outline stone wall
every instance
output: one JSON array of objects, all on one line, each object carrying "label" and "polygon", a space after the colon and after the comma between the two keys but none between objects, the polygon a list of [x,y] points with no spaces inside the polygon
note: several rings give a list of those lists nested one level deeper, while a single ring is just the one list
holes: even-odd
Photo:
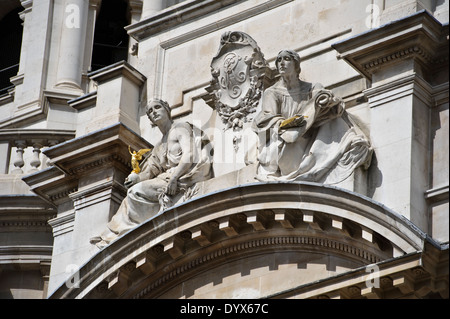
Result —
[{"label": "stone wall", "polygon": [[[150,125],[144,106],[155,97],[165,99],[170,105],[175,122],[189,121],[205,132],[216,149],[214,164],[215,179],[202,184],[199,197],[230,187],[254,183],[255,158],[249,155],[255,145],[255,136],[246,122],[242,130],[228,130],[211,103],[211,63],[219,48],[222,34],[234,31],[244,32],[254,39],[268,64],[265,74],[265,89],[277,79],[275,60],[280,49],[292,49],[301,56],[301,80],[321,83],[344,101],[346,111],[356,119],[371,142],[374,153],[369,170],[358,169],[351,179],[337,186],[373,200],[402,215],[438,243],[448,243],[448,1],[385,0],[360,1],[246,0],[127,1],[130,20],[125,28],[130,36],[128,62],[120,61],[92,73],[90,68],[96,17],[101,9],[101,0],[20,0],[24,29],[18,74],[10,80],[15,87],[0,97],[0,217],[2,222],[0,246],[3,251],[0,276],[10,277],[1,288],[7,297],[28,297],[26,292],[8,293],[8,286],[19,285],[21,276],[32,276],[43,295],[57,290],[72,273],[98,253],[98,249],[89,243],[89,239],[105,226],[127,194],[123,182],[130,169],[127,145],[136,149],[154,146],[162,138],[158,127]],[[30,273],[11,273],[12,266],[23,262],[32,265]],[[15,231],[15,223],[31,228],[44,238],[37,243],[26,228]],[[36,259],[23,257],[21,250],[32,246],[38,251]],[[41,225],[44,220],[52,227],[53,239],[49,237],[50,229]],[[20,206],[24,197],[28,205]],[[36,217],[40,226],[34,229]],[[38,214],[30,213],[34,206]]]}]

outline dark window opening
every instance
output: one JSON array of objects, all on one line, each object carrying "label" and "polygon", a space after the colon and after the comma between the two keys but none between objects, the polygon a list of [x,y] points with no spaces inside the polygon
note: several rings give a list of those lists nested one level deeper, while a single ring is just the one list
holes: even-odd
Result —
[{"label": "dark window opening", "polygon": [[10,78],[17,75],[19,67],[22,38],[23,29],[22,22],[18,14],[24,9],[19,7],[19,8],[13,10],[3,17],[0,22],[0,41],[1,45],[0,54],[0,96],[6,94],[9,90],[15,86],[10,82]]},{"label": "dark window opening", "polygon": [[106,1],[102,1],[100,12],[96,21],[94,37],[91,71],[94,71],[119,61],[124,60],[126,61],[128,56],[128,45],[129,37],[124,27],[128,25],[130,20],[127,3],[125,0],[110,0]]}]

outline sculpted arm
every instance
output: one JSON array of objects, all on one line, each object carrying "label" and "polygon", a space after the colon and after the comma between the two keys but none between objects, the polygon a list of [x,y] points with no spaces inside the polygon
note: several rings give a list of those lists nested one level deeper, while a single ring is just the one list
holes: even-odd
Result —
[{"label": "sculpted arm", "polygon": [[257,134],[262,133],[266,134],[266,138],[269,139],[269,135],[270,130],[275,129],[278,131],[278,127],[282,120],[284,120],[280,113],[280,104],[281,102],[275,93],[270,90],[267,90],[263,93],[262,106],[261,112],[257,114],[254,120],[253,125],[253,129]]},{"label": "sculpted arm", "polygon": [[169,183],[165,192],[170,195],[174,195],[177,190],[177,183],[180,177],[186,174],[192,166],[192,165],[196,160],[194,144],[192,130],[186,123],[175,128],[173,134],[175,135],[176,141],[179,145],[181,149],[181,158],[178,164],[175,168],[169,180]]},{"label": "sculpted arm", "polygon": [[317,106],[315,102],[315,97],[318,92],[322,91],[323,87],[320,83],[316,83],[311,89],[310,93],[310,97],[307,103],[305,103],[301,114],[297,114],[298,118],[291,121],[290,127],[280,129],[280,136],[284,141],[288,143],[292,143],[296,141],[299,137],[303,136],[315,123],[317,115]]},{"label": "sculpted arm", "polygon": [[132,172],[125,180],[124,187],[128,188],[142,181],[154,178],[156,176],[160,173],[159,165],[157,165],[157,158],[153,153],[141,163],[143,169],[138,173]]}]

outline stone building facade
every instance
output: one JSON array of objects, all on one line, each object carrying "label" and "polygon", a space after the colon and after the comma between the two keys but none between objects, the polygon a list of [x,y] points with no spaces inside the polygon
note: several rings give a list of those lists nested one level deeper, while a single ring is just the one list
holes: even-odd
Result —
[{"label": "stone building facade", "polygon": [[[448,298],[449,183],[448,44],[449,0],[341,0],[323,1],[279,0],[5,0],[0,7],[1,40],[0,69],[0,298],[306,298],[355,299]],[[322,179],[266,180],[256,179],[262,161],[258,153],[262,145],[252,125],[267,89],[284,79],[277,56],[286,48],[300,55],[300,80],[320,84],[338,100],[346,119],[353,118],[361,136],[367,137],[368,160],[351,170],[351,174],[340,180]],[[174,123],[188,122],[201,130],[215,152],[211,153],[213,177],[197,182],[183,197],[99,249],[91,240],[103,232],[128,194],[124,182],[131,171],[130,150],[153,149],[164,136],[147,118],[146,105],[157,98],[168,102]],[[327,144],[334,145],[338,129],[329,124],[328,139],[316,138],[319,151]]]}]

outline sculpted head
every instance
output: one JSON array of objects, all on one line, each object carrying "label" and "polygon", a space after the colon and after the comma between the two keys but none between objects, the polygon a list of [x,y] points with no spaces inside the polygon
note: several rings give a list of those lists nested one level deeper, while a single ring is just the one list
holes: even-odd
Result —
[{"label": "sculpted head", "polygon": [[297,76],[299,75],[301,70],[300,63],[300,57],[297,52],[296,52],[292,50],[287,50],[287,49],[279,52],[277,56],[276,62],[275,62],[277,69],[281,75],[286,73],[289,72],[294,72]]},{"label": "sculpted head", "polygon": [[167,120],[172,121],[171,114],[171,110],[169,105],[167,102],[160,99],[155,99],[151,101],[146,105],[146,113],[148,117],[152,123],[157,124],[158,122],[159,121],[167,119]]}]

